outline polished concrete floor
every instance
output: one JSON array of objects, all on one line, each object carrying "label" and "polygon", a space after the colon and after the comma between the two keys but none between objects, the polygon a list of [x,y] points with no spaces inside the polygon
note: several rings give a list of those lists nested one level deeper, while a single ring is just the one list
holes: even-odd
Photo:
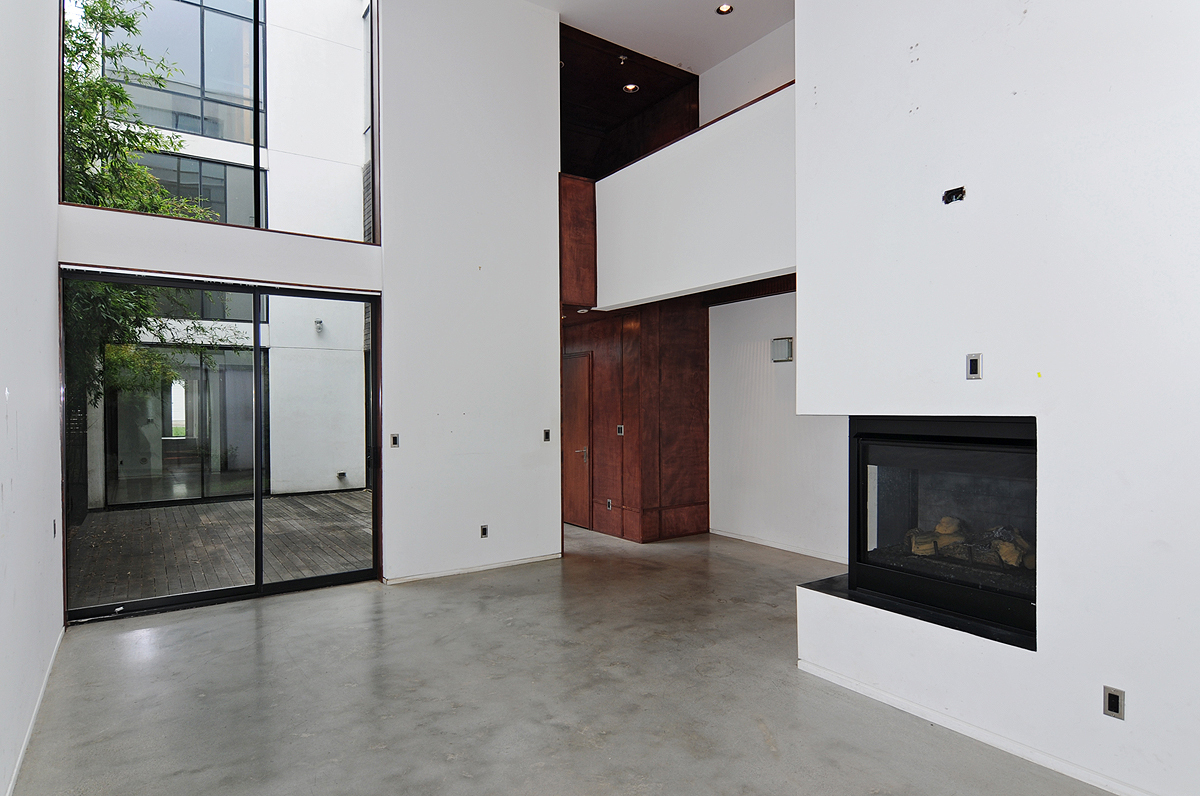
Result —
[{"label": "polished concrete floor", "polygon": [[837,565],[726,538],[705,536],[641,546],[569,527],[564,559],[397,586],[369,583],[69,628],[66,634],[15,791],[16,795],[375,794],[803,794],[807,796],[1085,796],[1102,792],[796,670],[795,584],[836,573]]}]

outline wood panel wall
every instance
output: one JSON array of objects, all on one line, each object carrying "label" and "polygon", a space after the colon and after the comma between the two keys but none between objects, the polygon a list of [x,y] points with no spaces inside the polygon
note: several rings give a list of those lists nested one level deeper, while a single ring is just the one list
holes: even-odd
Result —
[{"label": "wood panel wall", "polygon": [[[593,530],[641,542],[708,532],[708,309],[697,295],[650,304],[614,313],[593,313],[590,319],[563,326],[563,353],[592,352],[594,361],[592,450]],[[624,425],[624,436],[617,436],[617,425]]]},{"label": "wood panel wall", "polygon": [[560,280],[561,302],[569,306],[590,308],[596,305],[596,213],[595,184],[593,180],[560,173],[559,187],[560,195]]}]

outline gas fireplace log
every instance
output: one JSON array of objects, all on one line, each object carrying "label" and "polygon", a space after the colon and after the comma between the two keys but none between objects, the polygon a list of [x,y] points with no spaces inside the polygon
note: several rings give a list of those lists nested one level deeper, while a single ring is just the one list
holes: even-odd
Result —
[{"label": "gas fireplace log", "polygon": [[962,520],[956,517],[949,516],[945,516],[940,519],[935,528],[935,533],[942,535],[952,535],[961,533],[963,529],[963,525]]}]

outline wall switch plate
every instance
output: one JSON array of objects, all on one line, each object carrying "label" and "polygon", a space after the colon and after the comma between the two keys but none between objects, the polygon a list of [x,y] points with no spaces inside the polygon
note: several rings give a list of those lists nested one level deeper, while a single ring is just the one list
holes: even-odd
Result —
[{"label": "wall switch plate", "polygon": [[1124,720],[1125,704],[1125,693],[1123,690],[1105,686],[1103,690],[1104,694],[1104,700],[1103,711],[1105,715]]},{"label": "wall switch plate", "polygon": [[966,378],[969,380],[978,380],[982,378],[981,371],[981,353],[973,353],[966,356]]},{"label": "wall switch plate", "polygon": [[488,525],[480,525],[480,538],[488,538]]},{"label": "wall switch plate", "polygon": [[393,448],[399,448],[399,434],[390,434],[390,446]]},{"label": "wall switch plate", "polygon": [[608,498],[607,503],[607,510],[611,511],[612,509],[612,500]]},{"label": "wall switch plate", "polygon": [[624,436],[625,428],[623,424],[617,426],[617,436]]},{"label": "wall switch plate", "polygon": [[543,442],[551,442],[551,429],[544,429],[543,434]]}]

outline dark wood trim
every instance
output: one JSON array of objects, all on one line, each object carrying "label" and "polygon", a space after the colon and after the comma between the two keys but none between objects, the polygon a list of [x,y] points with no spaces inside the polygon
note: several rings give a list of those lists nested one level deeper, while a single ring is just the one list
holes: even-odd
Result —
[{"label": "dark wood trim", "polygon": [[794,80],[776,88],[711,121],[652,150],[608,174],[605,178],[617,173],[640,161],[689,137],[730,116],[758,103],[779,92],[795,84]]},{"label": "dark wood trim", "polygon": [[794,293],[796,289],[796,274],[792,273],[710,290],[699,294],[702,302],[709,307],[755,299],[775,295]]},{"label": "dark wood trim", "polygon": [[151,271],[147,269],[101,266],[76,263],[59,262],[60,269],[73,274],[87,274],[96,281],[124,282],[144,284],[173,283],[167,286],[180,286],[174,283],[185,282],[192,286],[248,288],[264,287],[285,295],[306,292],[326,294],[335,293],[367,297],[382,295],[378,290],[299,283],[274,282],[269,280],[250,281],[234,277],[212,276],[200,276],[176,272]]},{"label": "dark wood trim", "polygon": [[65,176],[63,152],[63,145],[64,133],[63,129],[64,107],[64,92],[63,75],[65,20],[65,0],[59,0],[59,22],[57,48],[58,56],[57,63],[58,67],[57,96],[58,115],[56,121],[57,138],[58,190],[58,198],[60,203],[65,203]]},{"label": "dark wood trim", "polygon": [[699,130],[704,129],[757,103],[791,86],[796,85],[794,79],[773,89],[756,98],[749,101],[738,107],[719,116],[700,126]]},{"label": "dark wood trim", "polygon": [[118,208],[112,208],[61,201],[60,206],[77,207],[106,212],[127,214],[150,218],[156,218],[198,224],[208,225],[224,229],[245,230],[321,240],[325,240],[348,243],[366,246],[380,246],[379,240],[372,242],[326,236],[285,230],[261,228],[223,223],[224,222],[166,216]]},{"label": "dark wood trim", "polygon": [[370,2],[370,11],[372,15],[370,37],[372,49],[370,60],[371,82],[370,96],[371,100],[372,147],[373,223],[373,240],[369,242],[377,246],[382,244],[382,226],[379,154],[381,150],[381,140],[379,127],[380,85],[379,55],[380,51],[380,24],[379,20],[380,2]]}]

